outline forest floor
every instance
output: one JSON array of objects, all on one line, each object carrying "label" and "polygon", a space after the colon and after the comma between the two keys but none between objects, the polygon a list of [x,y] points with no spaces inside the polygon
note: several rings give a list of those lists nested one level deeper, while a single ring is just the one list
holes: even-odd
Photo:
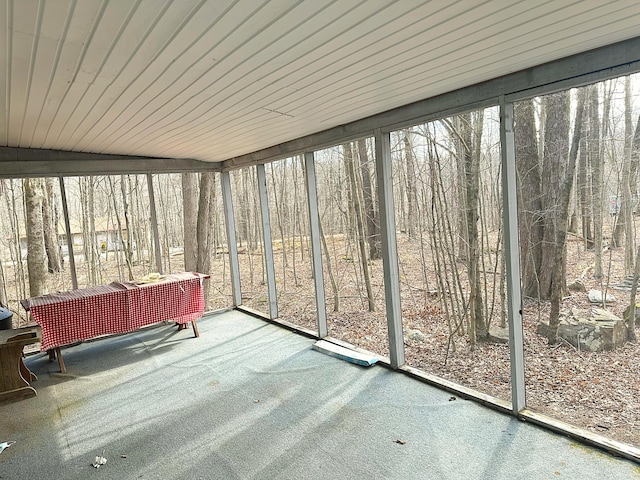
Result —
[{"label": "forest floor", "polygon": [[[640,344],[627,343],[613,351],[597,352],[580,351],[566,341],[552,346],[535,331],[540,320],[548,320],[548,302],[523,299],[526,399],[528,408],[605,436],[640,448]],[[508,401],[511,397],[509,347],[503,343],[477,343],[473,349],[468,335],[450,335],[449,322],[436,294],[419,278],[423,276],[419,253],[415,244],[402,235],[397,238],[400,261],[403,326],[406,335],[408,329],[418,330],[425,335],[418,339],[405,339],[405,355],[407,364],[423,371]],[[381,262],[372,262],[372,282],[376,297],[377,311],[369,312],[357,290],[347,285],[348,270],[355,270],[349,249],[339,242],[335,246],[333,264],[334,276],[343,280],[340,290],[340,307],[338,312],[332,312],[333,299],[329,283],[325,274],[329,335],[381,355],[388,356],[388,346]],[[311,272],[302,273],[298,265],[298,277],[307,277],[296,287],[278,288],[280,319],[316,331]],[[567,283],[580,279],[588,290],[601,288],[601,284],[593,278],[593,252],[586,251],[578,237],[569,237],[568,246]],[[629,292],[610,289],[611,285],[622,282],[625,276],[623,266],[624,248],[606,250],[603,256],[606,283],[610,279],[608,295],[615,294],[616,302],[607,306],[608,310],[621,318],[624,310],[629,304]],[[586,292],[572,293],[563,299],[561,311],[565,312],[574,307],[588,310],[591,306]],[[245,299],[246,304],[266,313],[266,289]],[[281,267],[280,252],[276,249],[275,255],[277,276]],[[428,276],[429,285],[436,285],[432,271]],[[246,254],[241,261],[241,272],[246,270]]]},{"label": "forest floor", "polygon": [[[640,448],[640,385],[638,374],[640,370],[640,344],[627,343],[615,350],[600,352],[581,351],[566,341],[550,346],[546,338],[535,332],[540,320],[548,321],[549,302],[539,303],[532,299],[523,299],[526,401],[528,407],[569,423]],[[446,331],[438,335],[426,335],[425,342],[410,342],[406,347],[408,360],[423,370],[503,399],[510,400],[511,394],[508,344],[478,343],[473,351],[467,336],[445,362],[446,352],[442,339]],[[573,236],[568,243],[567,283],[580,279],[588,291],[602,288],[600,282],[593,278],[593,253],[585,251],[581,241]],[[625,308],[629,305],[629,292],[611,289],[611,285],[622,282],[625,276],[623,267],[624,249],[620,248],[604,252],[603,259],[606,278],[611,279],[607,295],[613,294],[617,300],[606,308],[622,319]],[[561,312],[567,312],[570,308],[591,309],[586,292],[572,292],[562,301]],[[435,316],[421,316],[412,320],[424,332],[435,330],[443,323]]]},{"label": "forest floor", "polygon": [[[535,333],[539,320],[548,318],[548,304],[525,298],[523,308],[526,390],[528,407],[563,421],[640,448],[640,344],[628,343],[612,351],[594,353],[580,351],[565,341],[551,347],[545,338]],[[473,347],[467,334],[450,333],[456,324],[445,312],[433,288],[436,284],[435,272],[425,267],[419,245],[402,234],[398,238],[403,324],[404,331],[418,330],[424,335],[417,339],[405,339],[406,363],[423,371],[508,401],[511,397],[509,347],[503,343],[478,343]],[[340,303],[338,311],[334,311],[334,296],[325,267],[325,278],[329,335],[381,355],[388,356],[388,341],[384,305],[384,287],[381,261],[370,262],[376,310],[370,313],[362,293],[364,287],[357,273],[359,266],[352,246],[338,236],[329,239],[333,272],[339,291]],[[288,266],[283,268],[283,250],[274,246],[274,259],[276,266],[279,318],[302,327],[316,331],[316,314],[313,284],[308,253],[292,268],[292,253],[287,248]],[[261,255],[250,255],[241,248],[240,266],[244,305],[267,314],[267,294],[261,271]],[[568,244],[567,282],[581,278],[587,290],[602,288],[593,277],[593,253],[585,250],[580,239],[570,236]],[[212,264],[212,287],[208,306],[213,309],[228,306],[231,302],[226,255],[219,255]],[[607,251],[604,256],[606,281],[613,285],[624,280],[623,248]],[[563,300],[562,312],[574,307],[585,309],[591,307],[586,294],[573,292]],[[629,303],[629,293],[611,289],[617,300],[607,308],[620,317]],[[103,263],[107,282],[118,279],[117,268]],[[67,281],[54,280],[52,275],[50,291],[69,289]],[[173,271],[183,262],[179,254],[171,259]],[[149,265],[138,267],[141,275],[148,273]],[[464,265],[457,268],[464,274]],[[253,282],[248,278],[252,270]],[[497,297],[497,311],[501,306]],[[6,269],[7,278],[13,277]],[[11,291],[11,280],[6,287]],[[302,252],[298,247],[298,259]]]}]

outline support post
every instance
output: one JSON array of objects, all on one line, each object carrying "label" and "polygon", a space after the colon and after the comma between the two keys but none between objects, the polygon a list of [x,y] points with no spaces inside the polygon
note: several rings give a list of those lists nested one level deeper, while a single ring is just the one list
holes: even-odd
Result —
[{"label": "support post", "polygon": [[504,96],[500,96],[500,134],[502,165],[503,210],[504,238],[507,287],[507,312],[508,318],[512,397],[512,412],[517,416],[526,406],[524,360],[523,332],[519,248],[517,211],[517,194],[514,128],[514,104],[505,102]]},{"label": "support post", "polygon": [[224,170],[221,174],[221,184],[227,241],[230,270],[230,278],[232,290],[232,300],[235,307],[240,306],[242,302],[238,254],[235,224],[235,219],[233,207],[230,179],[230,173]]},{"label": "support post", "polygon": [[313,279],[314,279],[318,334],[319,338],[325,338],[328,334],[323,269],[322,258],[319,215],[317,199],[317,187],[315,165],[315,158],[313,152],[306,152],[304,156],[305,166],[305,178],[307,190],[307,199],[309,215],[311,242]]},{"label": "support post", "polygon": [[275,275],[274,260],[270,220],[265,168],[264,164],[258,164],[256,166],[261,216],[263,231],[263,249],[268,291],[269,316],[272,320],[278,317],[277,295],[275,281]]},{"label": "support post", "polygon": [[78,285],[73,246],[73,241],[70,223],[64,178],[60,175],[59,182],[61,194],[61,198],[66,234],[70,268],[73,290],[78,289]]},{"label": "support post", "polygon": [[384,272],[385,299],[391,367],[397,369],[405,363],[404,352],[404,344],[400,298],[399,273],[396,234],[396,226],[393,195],[392,170],[390,143],[390,132],[382,133],[380,129],[376,129],[375,134],[376,165],[377,183],[381,228],[382,255]]},{"label": "support post", "polygon": [[152,226],[156,266],[156,271],[161,274],[163,273],[162,259],[158,225],[156,206],[153,183],[153,177],[151,173],[147,173],[147,183],[149,199],[151,220],[151,226]]}]

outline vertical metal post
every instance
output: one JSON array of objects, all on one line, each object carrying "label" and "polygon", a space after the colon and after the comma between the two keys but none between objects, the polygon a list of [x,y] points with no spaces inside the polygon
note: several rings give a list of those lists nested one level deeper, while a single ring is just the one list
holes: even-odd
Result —
[{"label": "vertical metal post", "polygon": [[70,268],[73,290],[78,289],[78,285],[75,262],[73,247],[73,241],[70,223],[64,178],[60,175],[59,182],[61,194],[61,198],[66,234]]},{"label": "vertical metal post", "polygon": [[156,206],[153,183],[153,177],[151,173],[147,173],[147,183],[150,207],[151,223],[153,233],[156,267],[158,273],[162,274],[163,272],[161,249],[158,226]]},{"label": "vertical metal post", "polygon": [[328,332],[323,270],[320,231],[320,226],[317,196],[317,188],[314,152],[308,152],[304,154],[305,166],[305,178],[307,189],[307,198],[310,226],[312,258],[312,269],[315,288],[317,319],[318,336],[321,338],[327,337]]},{"label": "vertical metal post", "polygon": [[505,103],[504,95],[500,97],[500,133],[502,164],[503,214],[505,255],[506,267],[509,337],[512,397],[512,411],[516,415],[526,407],[522,309],[520,275],[518,226],[517,213],[517,195],[514,126],[514,103]]},{"label": "vertical metal post", "polygon": [[390,143],[390,133],[381,133],[380,129],[376,129],[375,139],[377,185],[381,226],[382,253],[384,273],[385,298],[391,366],[396,369],[405,363],[404,352],[404,344],[400,298],[399,272],[396,236],[396,226],[393,195],[392,170]]},{"label": "vertical metal post", "polygon": [[227,241],[229,255],[230,273],[230,277],[232,289],[232,293],[233,305],[237,307],[242,304],[238,252],[235,226],[235,222],[230,181],[230,175],[228,171],[221,172],[221,184]]},{"label": "vertical metal post", "polygon": [[264,164],[258,164],[256,166],[261,215],[263,230],[263,245],[264,259],[267,279],[269,310],[270,319],[274,319],[278,317],[277,295],[276,289],[274,261],[272,238],[270,223],[269,209],[265,168]]}]

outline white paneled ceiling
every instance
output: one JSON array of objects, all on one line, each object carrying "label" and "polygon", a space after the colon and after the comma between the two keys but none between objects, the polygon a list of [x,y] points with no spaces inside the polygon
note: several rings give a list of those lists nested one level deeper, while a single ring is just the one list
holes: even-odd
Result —
[{"label": "white paneled ceiling", "polygon": [[0,146],[220,161],[367,117],[390,109],[556,59],[640,35],[640,3],[634,1],[576,0],[395,0],[0,0],[0,35],[4,42],[0,55],[3,71],[0,77]]}]

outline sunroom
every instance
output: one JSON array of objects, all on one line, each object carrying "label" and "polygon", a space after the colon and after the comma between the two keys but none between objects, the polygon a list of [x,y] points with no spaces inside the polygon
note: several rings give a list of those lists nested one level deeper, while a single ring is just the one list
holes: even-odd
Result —
[{"label": "sunroom", "polygon": [[[0,165],[1,189],[0,304],[12,313],[15,329],[32,321],[20,302],[28,298],[193,271],[203,274],[204,315],[199,338],[161,327],[62,349],[67,373],[40,353],[28,354],[24,362],[40,379],[32,383],[39,397],[0,406],[11,418],[38,418],[29,403],[52,397],[65,413],[77,395],[92,403],[83,413],[105,417],[66,432],[66,441],[92,457],[109,448],[104,471],[116,462],[121,475],[145,432],[133,426],[107,430],[109,393],[94,381],[95,401],[83,394],[82,379],[101,378],[108,387],[121,370],[144,383],[128,392],[121,382],[114,390],[127,398],[148,393],[162,403],[161,379],[199,399],[203,392],[172,379],[161,359],[186,365],[192,353],[196,372],[220,358],[235,372],[237,362],[257,360],[225,351],[222,337],[265,360],[258,371],[269,368],[269,353],[299,374],[281,380],[315,408],[297,413],[303,433],[336,427],[313,416],[326,415],[352,383],[364,382],[351,399],[367,394],[366,381],[392,373],[402,379],[374,388],[387,408],[410,403],[412,422],[390,439],[389,448],[416,447],[402,436],[424,415],[439,415],[442,398],[427,409],[418,399],[426,383],[444,390],[446,404],[472,400],[507,422],[519,419],[636,463],[640,457],[640,408],[636,378],[640,360],[635,334],[637,276],[640,269],[635,220],[640,154],[640,22],[640,6],[634,2],[372,1],[363,2],[299,1],[28,1],[3,1],[3,63]],[[312,462],[314,438],[300,434],[305,456],[284,468],[263,459],[243,469],[239,457],[216,456],[238,442],[238,456],[269,446],[251,429],[239,441],[232,428],[282,429],[287,449],[296,450],[295,429],[280,418],[281,410],[255,413],[280,397],[258,377],[243,382],[264,388],[230,390],[229,402],[251,399],[259,406],[226,424],[227,443],[178,437],[195,448],[182,454],[208,467],[228,461],[212,478],[316,478],[322,471],[300,469],[302,464],[324,465],[324,454]],[[317,339],[376,360],[371,368],[335,361],[314,378],[313,369],[329,360],[309,348]],[[22,439],[0,454],[0,471],[34,473],[17,454]],[[352,468],[345,478],[367,475],[408,478],[397,451],[393,468]],[[597,454],[591,467],[626,476],[635,468],[628,462]],[[439,429],[487,420],[473,405],[454,420],[443,413]],[[138,472],[153,475],[171,471],[158,454],[159,441],[144,450],[157,465]],[[362,446],[342,447],[341,462],[372,460],[357,453],[368,444],[362,437]],[[154,366],[170,377],[130,373],[130,368]],[[491,429],[464,438],[479,451]],[[395,418],[381,407],[380,428],[389,429]],[[197,478],[204,470],[173,472],[168,478]],[[172,416],[169,429],[152,431],[167,436],[185,420]],[[519,443],[557,441],[549,437],[518,437]],[[109,438],[90,451],[86,445],[102,432]],[[117,451],[117,431],[131,440],[123,451]],[[500,459],[500,440],[483,455]],[[281,345],[293,343],[293,356],[284,361]],[[539,475],[552,464],[541,462],[527,473]],[[504,442],[513,424],[495,426]],[[21,438],[15,421],[0,429]],[[66,446],[65,471],[77,459]],[[181,406],[197,417],[198,403]],[[511,465],[495,478],[518,471]],[[152,351],[153,362],[137,360]]]}]

